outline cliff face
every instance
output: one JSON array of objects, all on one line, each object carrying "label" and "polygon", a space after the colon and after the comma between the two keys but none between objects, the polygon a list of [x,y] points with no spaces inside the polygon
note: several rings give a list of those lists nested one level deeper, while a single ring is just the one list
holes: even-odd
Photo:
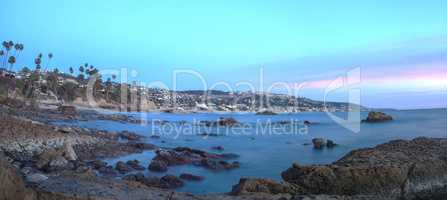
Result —
[{"label": "cliff face", "polygon": [[345,195],[375,195],[385,197],[412,199],[435,199],[443,196],[447,198],[447,139],[438,139],[418,138],[410,141],[397,140],[372,148],[353,151],[338,161],[330,165],[314,166],[300,166],[296,164],[282,173],[282,176],[285,181],[293,184],[295,193],[304,194],[322,194]]}]

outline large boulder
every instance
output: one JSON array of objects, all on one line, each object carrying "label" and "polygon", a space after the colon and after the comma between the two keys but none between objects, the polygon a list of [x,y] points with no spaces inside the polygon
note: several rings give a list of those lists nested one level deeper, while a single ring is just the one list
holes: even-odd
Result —
[{"label": "large boulder", "polygon": [[47,149],[40,154],[36,157],[36,165],[38,169],[44,169],[51,170],[65,168],[68,163],[68,161],[74,161],[78,159],[78,158],[75,151],[74,150],[72,145],[68,142],[66,142],[62,147],[57,149],[53,148]]},{"label": "large boulder", "polygon": [[54,158],[48,163],[48,164],[45,169],[47,171],[49,171],[62,170],[67,168],[69,163],[63,156],[58,156]]},{"label": "large boulder", "polygon": [[165,162],[168,166],[176,165],[180,165],[187,164],[191,162],[187,155],[174,151],[172,151],[160,150],[156,152],[157,155],[152,159],[155,160],[161,161]]},{"label": "large boulder", "polygon": [[57,149],[48,149],[46,150],[37,156],[36,161],[37,159],[36,165],[38,169],[42,169],[48,165],[52,160],[63,155],[64,154],[60,151],[55,150]]},{"label": "large boulder", "polygon": [[232,195],[238,195],[250,193],[265,193],[272,194],[287,193],[291,192],[291,188],[288,185],[275,182],[275,181],[267,179],[251,178],[241,178],[238,184],[233,186],[232,191],[229,193]]},{"label": "large boulder", "polygon": [[294,185],[294,192],[301,194],[318,194],[341,195],[382,195],[391,198],[403,197],[406,199],[414,199],[417,197],[421,199],[432,199],[437,196],[442,196],[447,195],[447,139],[438,139],[418,138],[410,141],[400,140],[392,141],[374,148],[370,148],[353,151],[341,159],[329,165],[302,166],[295,164],[290,168],[281,174],[284,180]]},{"label": "large boulder", "polygon": [[122,161],[118,161],[116,164],[115,169],[119,171],[119,172],[123,174],[126,173],[130,172],[132,171],[131,167],[127,165],[127,164]]},{"label": "large boulder", "polygon": [[153,160],[148,167],[149,170],[152,171],[159,172],[163,172],[167,171],[168,167],[167,163],[165,161],[161,160]]},{"label": "large boulder", "polygon": [[369,112],[367,118],[361,121],[364,122],[373,123],[378,122],[382,122],[389,121],[393,120],[393,117],[382,112],[377,112],[371,111],[373,112]]},{"label": "large boulder", "polygon": [[130,160],[132,161],[127,161],[126,164],[136,170],[142,171],[145,170],[145,167],[142,166],[138,160]]}]

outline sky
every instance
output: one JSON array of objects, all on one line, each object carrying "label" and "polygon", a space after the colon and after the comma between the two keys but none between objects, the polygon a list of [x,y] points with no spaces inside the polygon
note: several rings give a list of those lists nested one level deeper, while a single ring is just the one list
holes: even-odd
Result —
[{"label": "sky", "polygon": [[[413,1],[404,0],[344,1],[331,1],[315,0],[311,1],[293,0],[272,1],[194,0],[188,1],[92,0],[1,0],[2,18],[0,22],[0,40],[10,40],[23,43],[26,49],[18,55],[16,68],[27,66],[34,67],[33,60],[38,53],[54,53],[52,61],[44,60],[42,64],[51,69],[56,67],[66,72],[71,65],[75,68],[87,62],[104,71],[128,69],[129,80],[137,80],[149,85],[163,84],[172,89],[225,89],[223,82],[228,83],[232,91],[250,89],[245,83],[252,83],[257,91],[276,86],[278,92],[286,92],[279,87],[286,85],[294,89],[299,89],[298,95],[320,100],[346,101],[351,88],[361,88],[361,104],[371,107],[412,109],[421,108],[447,107],[447,1],[441,0]],[[344,76],[357,67],[361,71],[360,83],[328,92],[327,86],[339,76]],[[176,84],[174,88],[174,76],[177,72]]]}]

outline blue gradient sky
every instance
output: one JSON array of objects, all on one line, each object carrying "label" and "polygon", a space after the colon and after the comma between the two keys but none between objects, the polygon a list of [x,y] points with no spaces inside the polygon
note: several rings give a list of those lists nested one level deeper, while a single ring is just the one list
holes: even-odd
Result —
[{"label": "blue gradient sky", "polygon": [[[362,103],[368,106],[403,108],[442,107],[447,106],[447,69],[447,1],[439,0],[417,1],[400,0],[388,1],[383,0],[365,1],[301,1],[297,0],[269,1],[150,1],[85,0],[71,1],[49,0],[1,0],[2,18],[0,22],[0,40],[11,40],[25,43],[25,49],[18,59],[18,66],[32,65],[34,56],[39,53],[51,52],[55,55],[50,64],[64,70],[88,62],[102,69],[128,67],[138,72],[136,79],[147,82],[156,81],[172,83],[172,71],[176,69],[193,69],[201,73],[210,84],[223,80],[233,84],[243,79],[259,84],[259,67],[264,67],[264,85],[277,81],[300,83],[304,81],[326,82],[354,67],[362,67]],[[322,84],[304,89],[301,95],[322,100]],[[195,78],[182,77],[180,89],[201,89],[199,81]],[[347,96],[341,92],[328,98],[341,101]]]}]

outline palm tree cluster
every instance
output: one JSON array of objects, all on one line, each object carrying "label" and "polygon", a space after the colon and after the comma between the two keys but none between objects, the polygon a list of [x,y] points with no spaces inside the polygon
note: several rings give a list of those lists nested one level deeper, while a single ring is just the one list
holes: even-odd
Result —
[{"label": "palm tree cluster", "polygon": [[[8,63],[9,65],[9,70],[12,70],[13,66],[16,62],[17,57],[19,56],[20,52],[22,52],[24,48],[24,45],[20,43],[15,43],[12,41],[3,41],[2,44],[2,48],[0,51],[0,58],[2,58],[2,63],[1,67],[6,68]],[[14,54],[10,51],[14,50]]]},{"label": "palm tree cluster", "polygon": [[[62,100],[71,101],[79,97],[85,98],[87,90],[86,85],[91,78],[95,78],[93,89],[94,98],[103,99],[110,103],[120,103],[121,91],[123,87],[132,87],[126,84],[122,87],[119,83],[114,83],[116,75],[109,76],[104,83],[102,77],[98,68],[88,63],[83,63],[76,71],[74,67],[69,67],[69,73],[63,73],[57,67],[50,71],[46,69],[50,67],[49,63],[54,57],[53,53],[44,54],[40,53],[34,58],[35,69],[31,69],[26,67],[19,71],[20,78],[16,78],[9,73],[12,76],[6,77],[0,76],[0,95],[2,90],[9,94],[20,94],[26,99],[34,99],[41,94],[48,94],[52,93]],[[18,57],[24,48],[23,44],[10,41],[3,41],[0,53],[1,67],[7,68],[11,71]]]}]

